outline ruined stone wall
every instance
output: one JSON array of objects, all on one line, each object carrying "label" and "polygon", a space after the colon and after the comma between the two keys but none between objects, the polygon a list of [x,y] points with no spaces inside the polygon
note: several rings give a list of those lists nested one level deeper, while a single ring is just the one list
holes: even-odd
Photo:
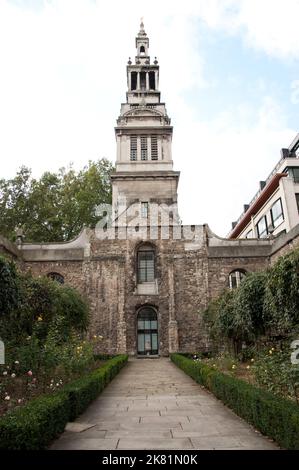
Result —
[{"label": "ruined stone wall", "polygon": [[93,232],[89,232],[88,246],[71,253],[76,259],[66,259],[72,256],[68,250],[55,251],[51,261],[51,250],[48,246],[47,259],[39,260],[34,249],[30,255],[27,249],[25,266],[35,275],[45,275],[51,272],[57,272],[64,276],[65,282],[77,288],[88,300],[91,312],[89,336],[102,335],[104,340],[99,344],[99,351],[110,353],[125,352],[136,355],[137,347],[137,314],[142,306],[149,305],[155,308],[158,317],[159,353],[164,356],[173,351],[191,352],[207,346],[207,337],[201,314],[211,299],[217,296],[228,284],[229,273],[236,269],[243,269],[250,272],[265,269],[269,263],[269,245],[264,253],[253,249],[245,252],[238,241],[238,251],[228,246],[222,247],[224,242],[213,239],[213,249],[209,248],[205,228],[200,227],[196,241],[187,240],[183,237],[179,239],[168,238],[164,239],[158,233],[158,239],[151,242],[156,250],[156,279],[157,291],[141,295],[137,288],[136,262],[136,251],[144,237],[139,232],[124,240],[98,240]]}]

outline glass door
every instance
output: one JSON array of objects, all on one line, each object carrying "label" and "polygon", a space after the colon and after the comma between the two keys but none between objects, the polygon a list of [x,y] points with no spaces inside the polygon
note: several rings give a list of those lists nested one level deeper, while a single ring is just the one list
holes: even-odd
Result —
[{"label": "glass door", "polygon": [[138,315],[137,338],[137,349],[138,355],[158,355],[158,328],[157,315],[154,309],[149,307],[145,307],[140,310]]}]

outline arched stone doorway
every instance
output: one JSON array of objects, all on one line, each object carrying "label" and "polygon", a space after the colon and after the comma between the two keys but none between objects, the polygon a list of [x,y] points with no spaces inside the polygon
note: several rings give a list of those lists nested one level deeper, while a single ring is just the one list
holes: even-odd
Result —
[{"label": "arched stone doorway", "polygon": [[141,356],[145,356],[158,355],[159,350],[158,343],[158,322],[157,313],[155,309],[149,306],[145,306],[140,309],[138,313],[137,320],[137,354]]}]

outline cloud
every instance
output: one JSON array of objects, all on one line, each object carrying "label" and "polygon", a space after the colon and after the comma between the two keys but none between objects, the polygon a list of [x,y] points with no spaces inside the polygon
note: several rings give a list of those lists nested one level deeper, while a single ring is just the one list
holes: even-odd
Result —
[{"label": "cloud", "polygon": [[[182,170],[179,198],[184,223],[198,223],[209,222],[213,229],[224,235],[230,221],[237,217],[244,203],[251,197],[258,180],[263,178],[271,169],[281,146],[287,145],[294,135],[294,130],[289,129],[280,105],[267,95],[256,110],[245,99],[236,108],[217,112],[212,119],[206,120],[203,111],[198,115],[196,92],[213,86],[214,77],[206,76],[204,56],[201,46],[201,24],[210,29],[241,38],[247,46],[282,59],[296,58],[299,54],[298,28],[294,23],[298,15],[298,1],[292,0],[285,1],[225,0],[186,0],[183,5],[179,2],[153,0],[142,4],[138,1],[71,0],[17,1],[11,2],[3,0],[0,4],[0,49],[1,65],[0,84],[1,174],[6,177],[11,176],[22,163],[31,166],[37,175],[46,170],[55,170],[71,161],[78,167],[93,159],[104,156],[114,160],[116,152],[113,127],[120,109],[120,102],[125,100],[126,82],[125,68],[128,57],[135,54],[134,40],[141,16],[145,17],[145,28],[150,38],[150,54],[158,56],[160,66],[160,88],[175,127],[173,151],[176,168]],[[186,100],[190,89],[194,96],[194,103]]]}]

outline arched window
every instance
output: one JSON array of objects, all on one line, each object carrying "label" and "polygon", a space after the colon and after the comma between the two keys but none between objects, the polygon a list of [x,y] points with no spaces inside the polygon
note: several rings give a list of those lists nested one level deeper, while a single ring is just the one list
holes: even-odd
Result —
[{"label": "arched window", "polygon": [[140,54],[145,54],[145,48],[146,47],[142,46],[140,48]]},{"label": "arched window", "polygon": [[240,284],[242,280],[246,275],[246,271],[244,270],[233,270],[229,275],[229,288],[232,289],[239,287]]},{"label": "arched window", "polygon": [[148,244],[144,244],[138,249],[137,254],[137,279],[139,284],[149,282],[153,282],[155,278],[155,251],[152,245]]},{"label": "arched window", "polygon": [[158,355],[158,327],[157,312],[152,307],[146,306],[140,309],[138,313],[137,322],[137,351],[139,355]]},{"label": "arched window", "polygon": [[64,277],[60,274],[56,272],[51,272],[47,274],[47,277],[61,284],[64,284]]}]

